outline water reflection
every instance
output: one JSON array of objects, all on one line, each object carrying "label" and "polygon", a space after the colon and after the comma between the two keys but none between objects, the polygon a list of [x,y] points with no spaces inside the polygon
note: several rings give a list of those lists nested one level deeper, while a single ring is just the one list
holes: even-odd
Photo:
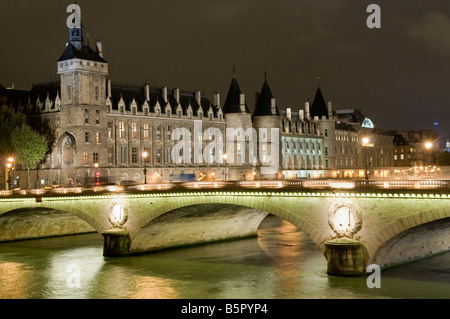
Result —
[{"label": "water reflection", "polygon": [[[101,236],[94,234],[0,244],[0,298],[13,299],[19,298],[50,299],[62,298],[111,299],[196,299],[201,298],[228,299],[353,298],[448,298],[450,294],[450,252],[398,268],[382,271],[381,289],[368,289],[365,278],[340,278],[326,276],[326,260],[322,252],[308,236],[298,231],[294,226],[270,215],[261,225],[258,238],[160,252],[146,255],[117,258],[106,258],[102,257],[103,241]],[[80,271],[80,287],[72,287],[67,281],[73,273],[67,271],[72,264],[78,266]]]}]

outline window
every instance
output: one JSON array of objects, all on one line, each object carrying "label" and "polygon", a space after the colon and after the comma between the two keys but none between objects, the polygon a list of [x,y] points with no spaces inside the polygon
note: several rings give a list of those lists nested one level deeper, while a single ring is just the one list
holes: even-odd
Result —
[{"label": "window", "polygon": [[71,85],[67,85],[67,92],[68,100],[71,101],[72,99],[72,87]]},{"label": "window", "polygon": [[126,158],[127,148],[122,146],[119,149],[119,160],[121,164],[126,164]]},{"label": "window", "polygon": [[156,151],[156,163],[161,164],[161,148],[157,148]]},{"label": "window", "polygon": [[99,154],[97,153],[93,153],[93,161],[94,163],[98,163],[99,161]]},{"label": "window", "polygon": [[167,160],[166,162],[167,164],[171,164],[171,148],[167,148],[166,151],[166,156]]},{"label": "window", "polygon": [[144,115],[147,116],[149,115],[149,111],[148,108],[144,108]]},{"label": "window", "polygon": [[131,160],[132,164],[137,164],[138,162],[138,148],[136,147],[132,147],[132,149]]},{"label": "window", "polygon": [[124,139],[125,137],[125,122],[119,122],[119,134],[120,138]]},{"label": "window", "polygon": [[124,106],[120,106],[119,110],[121,114],[124,114]]},{"label": "window", "polygon": [[100,133],[98,132],[96,132],[96,143],[100,143]]},{"label": "window", "polygon": [[160,140],[161,136],[160,126],[158,124],[156,127],[156,139],[159,140]]},{"label": "window", "polygon": [[85,109],[84,116],[85,120],[84,121],[85,124],[89,124],[89,110],[87,109]]},{"label": "window", "polygon": [[132,115],[136,115],[137,113],[137,111],[136,107],[133,107],[132,110]]},{"label": "window", "polygon": [[325,148],[324,152],[327,157],[328,154],[328,147],[325,147]]},{"label": "window", "polygon": [[112,133],[112,128],[113,124],[112,122],[108,122],[108,138],[111,139],[113,138]]},{"label": "window", "polygon": [[99,101],[99,94],[100,96],[99,91],[99,86],[95,86],[95,100],[98,101]]},{"label": "window", "polygon": [[404,160],[404,154],[401,154],[400,157],[401,160]]},{"label": "window", "polygon": [[327,137],[328,137],[328,131],[326,128],[324,131],[324,136]]},{"label": "window", "polygon": [[132,123],[132,139],[137,139],[138,137],[137,138],[138,132],[138,127],[137,123]]},{"label": "window", "polygon": [[150,136],[149,124],[147,123],[143,125],[143,138],[146,140],[148,140]]},{"label": "window", "polygon": [[85,132],[85,142],[88,143],[89,143],[89,132]]},{"label": "window", "polygon": [[87,152],[84,152],[83,155],[83,164],[88,164],[89,158],[89,156]]}]

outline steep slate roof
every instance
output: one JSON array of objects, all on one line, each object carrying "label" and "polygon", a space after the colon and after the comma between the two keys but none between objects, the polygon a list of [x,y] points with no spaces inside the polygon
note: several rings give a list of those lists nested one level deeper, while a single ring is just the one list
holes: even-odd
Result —
[{"label": "steep slate roof", "polygon": [[338,130],[343,130],[356,132],[356,129],[351,125],[346,123],[340,122],[336,122],[335,124],[335,128]]},{"label": "steep slate roof", "polygon": [[77,49],[73,44],[69,42],[66,48],[66,49],[62,55],[58,60],[58,62],[63,61],[69,60],[74,58],[86,60],[98,62],[107,63],[99,54],[88,46],[82,45],[81,49]]},{"label": "steep slate roof", "polygon": [[323,116],[328,117],[328,109],[326,104],[322,93],[320,87],[318,87],[314,100],[311,106],[310,113],[311,118],[318,117],[320,117],[319,118]]},{"label": "steep slate roof", "polygon": [[[142,112],[144,103],[146,102],[145,91],[145,86],[134,85],[114,84],[111,85],[111,94],[112,110],[118,110],[118,105],[122,97],[125,104],[125,110],[130,111],[133,100],[136,102],[138,112]],[[167,102],[164,100],[163,95],[162,88],[150,87],[150,100],[147,102],[150,108],[150,112],[154,112],[155,107],[158,103],[161,107],[161,114],[165,114],[167,105],[169,104],[172,114],[176,114],[178,105],[173,91],[167,91]],[[200,110],[200,106],[195,97],[195,92],[180,91],[179,98],[179,103],[182,109],[183,115],[187,115],[188,109],[191,105],[193,116],[197,116]],[[201,106],[205,116],[211,107],[212,108],[215,116],[217,116],[218,109],[215,108],[209,99],[202,95],[201,98]]]},{"label": "steep slate roof", "polygon": [[51,105],[50,109],[55,109],[56,105],[55,103],[57,96],[60,96],[60,81],[56,81],[42,84],[35,84],[30,91],[8,89],[4,89],[1,95],[4,95],[3,99],[3,103],[8,106],[12,106],[16,112],[19,111],[19,104],[25,108],[26,108],[29,102],[31,103],[32,107],[31,111],[37,111],[37,104],[38,98],[42,105],[43,110],[48,97],[49,98]]},{"label": "steep slate roof", "polygon": [[276,105],[276,114],[272,114],[271,104],[271,100],[273,97],[271,90],[268,83],[266,78],[261,91],[258,97],[258,101],[257,101],[253,117],[260,116],[270,116],[275,115],[280,116],[280,113],[278,108]]},{"label": "steep slate roof", "polygon": [[[223,108],[223,112],[224,114],[233,113],[242,113],[240,107],[240,97],[241,91],[237,82],[236,77],[233,77]],[[247,113],[251,113],[246,102],[245,107],[245,112]]]}]

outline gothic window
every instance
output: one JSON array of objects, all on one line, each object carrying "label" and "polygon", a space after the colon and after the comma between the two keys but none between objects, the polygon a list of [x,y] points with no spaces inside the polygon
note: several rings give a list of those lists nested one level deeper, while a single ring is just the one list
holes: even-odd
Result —
[{"label": "gothic window", "polygon": [[138,127],[137,123],[132,123],[132,139],[136,139],[138,138],[137,134],[138,136]]},{"label": "gothic window", "polygon": [[89,153],[85,152],[83,154],[83,162],[84,164],[88,164],[89,158],[88,154]]},{"label": "gothic window", "polygon": [[71,101],[72,99],[72,87],[71,85],[67,85],[67,92],[68,100]]},{"label": "gothic window", "polygon": [[125,139],[125,123],[123,122],[119,122],[119,134],[121,139]]},{"label": "gothic window", "polygon": [[138,148],[136,147],[132,147],[132,149],[131,160],[133,164],[137,164],[138,162]]},{"label": "gothic window", "polygon": [[99,153],[93,153],[93,161],[94,163],[98,163],[99,159]]},{"label": "gothic window", "polygon": [[143,138],[146,140],[150,139],[149,138],[150,132],[149,128],[149,124],[148,123],[144,123],[146,124],[143,124]]},{"label": "gothic window", "polygon": [[126,164],[127,150],[127,148],[122,146],[119,149],[119,160],[121,164]]}]

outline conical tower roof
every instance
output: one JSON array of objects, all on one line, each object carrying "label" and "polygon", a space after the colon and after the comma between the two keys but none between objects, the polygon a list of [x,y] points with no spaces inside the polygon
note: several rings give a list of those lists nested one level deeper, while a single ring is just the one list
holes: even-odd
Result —
[{"label": "conical tower roof", "polygon": [[272,111],[271,104],[271,100],[273,97],[270,87],[268,83],[267,79],[265,79],[263,86],[259,95],[258,98],[253,116],[255,117],[258,116],[270,116],[275,115],[280,116],[280,113],[277,106],[275,109],[277,114],[273,114]]},{"label": "conical tower roof", "polygon": [[324,98],[321,90],[318,86],[314,100],[311,106],[310,114],[311,118],[318,117],[320,117],[319,118],[323,116],[327,117],[328,115],[328,110],[327,105]]},{"label": "conical tower roof", "polygon": [[[223,112],[224,114],[233,113],[243,113],[241,112],[240,103],[240,97],[241,91],[236,78],[234,75],[223,107]],[[246,102],[245,107],[245,112],[247,113],[251,113]]]}]

